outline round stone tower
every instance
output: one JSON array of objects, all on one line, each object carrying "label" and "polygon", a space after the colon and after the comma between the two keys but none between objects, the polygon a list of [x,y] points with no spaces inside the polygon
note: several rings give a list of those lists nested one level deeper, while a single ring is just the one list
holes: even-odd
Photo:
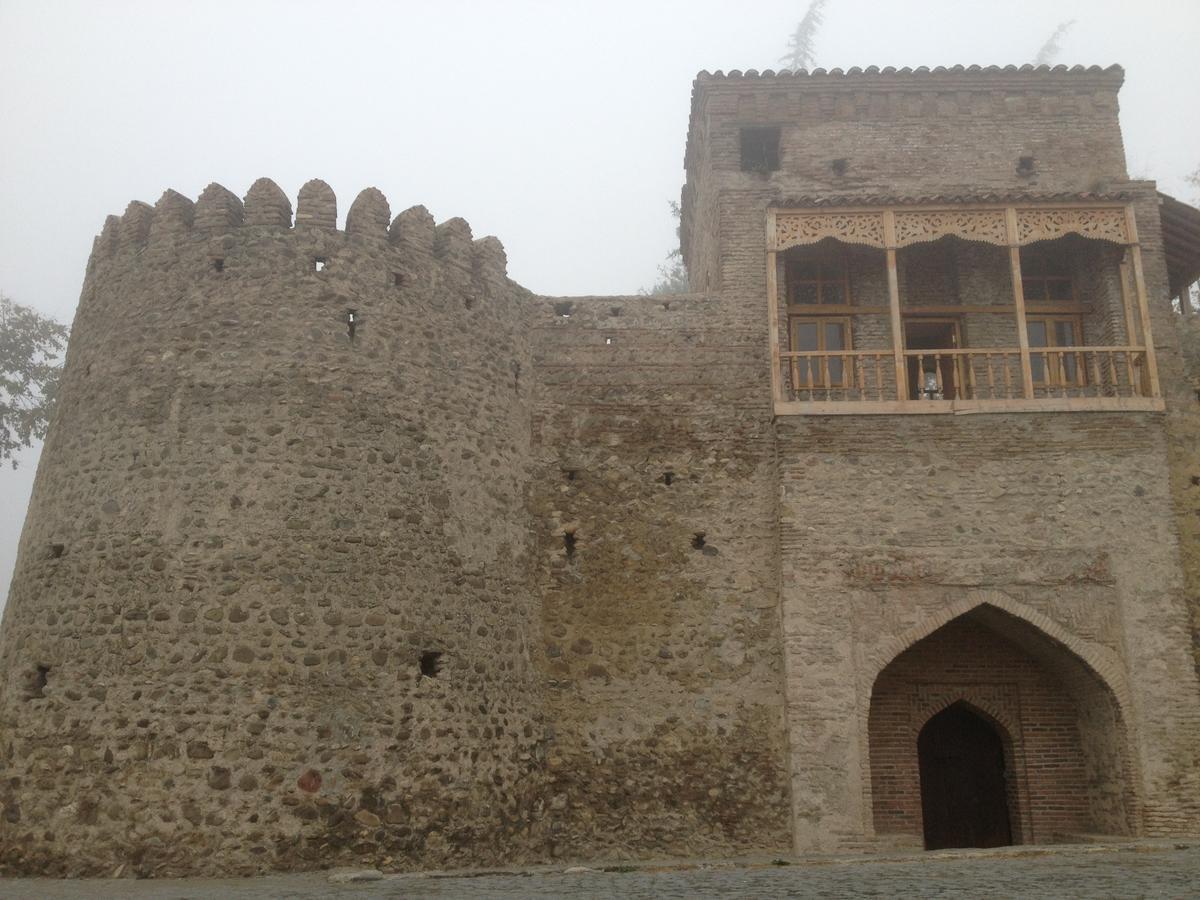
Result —
[{"label": "round stone tower", "polygon": [[535,853],[545,727],[528,646],[539,613],[529,583],[525,503],[531,426],[525,292],[506,278],[504,250],[493,237],[475,241],[461,218],[437,226],[421,206],[391,218],[385,198],[374,188],[361,192],[338,231],[334,193],[320,180],[302,187],[295,212],[277,185],[263,178],[241,200],[214,184],[195,203],[169,190],[153,208],[136,202],[107,222],[93,250],[67,357],[60,402],[43,453],[0,636],[0,873],[165,875],[369,864],[421,867],[519,860]]}]

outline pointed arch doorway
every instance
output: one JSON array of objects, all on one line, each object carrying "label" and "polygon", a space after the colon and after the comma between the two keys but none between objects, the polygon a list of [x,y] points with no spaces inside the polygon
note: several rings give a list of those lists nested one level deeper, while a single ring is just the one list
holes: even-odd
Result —
[{"label": "pointed arch doorway", "polygon": [[925,848],[929,850],[948,848],[1005,846],[1013,843],[1004,741],[994,726],[963,703],[956,703],[932,717],[921,730],[918,739],[919,773]]}]

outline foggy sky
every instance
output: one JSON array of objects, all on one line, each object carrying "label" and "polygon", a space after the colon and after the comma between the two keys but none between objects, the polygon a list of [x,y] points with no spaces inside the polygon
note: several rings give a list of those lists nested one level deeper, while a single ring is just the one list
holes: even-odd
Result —
[{"label": "foggy sky", "polygon": [[[338,194],[340,220],[361,188],[377,186],[396,212],[422,202],[438,221],[462,215],[478,237],[494,233],[508,250],[510,276],[533,291],[547,294],[628,293],[650,284],[675,237],[666,202],[678,199],[692,78],[700,69],[775,68],[807,0],[674,0],[667,2],[529,0],[423,3],[208,0],[202,3],[63,0],[0,0],[0,292],[68,323],[73,315],[92,241],[108,214],[120,214],[133,198],[153,204],[167,187],[194,199],[213,180],[241,196],[260,175],[274,179],[292,198],[307,179],[322,177]],[[825,67],[1026,63],[1060,22],[1076,19],[1055,62],[1125,66],[1120,112],[1130,172],[1183,199],[1197,199],[1185,176],[1200,166],[1200,4],[1194,0],[907,0],[829,0],[817,44],[817,64]],[[0,592],[6,593],[37,456],[30,450],[16,472],[0,471]]]}]

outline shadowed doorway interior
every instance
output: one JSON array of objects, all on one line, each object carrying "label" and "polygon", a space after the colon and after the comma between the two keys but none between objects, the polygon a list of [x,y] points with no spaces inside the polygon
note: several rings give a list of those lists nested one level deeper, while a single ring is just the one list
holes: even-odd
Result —
[{"label": "shadowed doorway interior", "polygon": [[955,704],[932,717],[919,733],[918,748],[925,846],[927,850],[961,847],[996,847],[1012,844],[1012,835],[1005,779],[1004,745],[1001,737],[989,723],[962,704]]}]

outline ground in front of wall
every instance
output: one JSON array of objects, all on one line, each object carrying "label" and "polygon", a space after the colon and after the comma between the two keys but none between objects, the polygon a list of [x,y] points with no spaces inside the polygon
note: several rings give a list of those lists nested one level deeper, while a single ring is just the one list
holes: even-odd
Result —
[{"label": "ground in front of wall", "polygon": [[761,860],[666,862],[655,864],[599,864],[498,871],[390,875],[366,870],[224,879],[102,880],[0,879],[0,894],[12,900],[39,898],[194,900],[264,900],[282,897],[304,900],[333,897],[426,898],[703,898],[809,896],[848,897],[935,897],[940,896],[1037,897],[1187,897],[1200,895],[1200,838],[1181,841],[1027,847],[872,856]]}]

